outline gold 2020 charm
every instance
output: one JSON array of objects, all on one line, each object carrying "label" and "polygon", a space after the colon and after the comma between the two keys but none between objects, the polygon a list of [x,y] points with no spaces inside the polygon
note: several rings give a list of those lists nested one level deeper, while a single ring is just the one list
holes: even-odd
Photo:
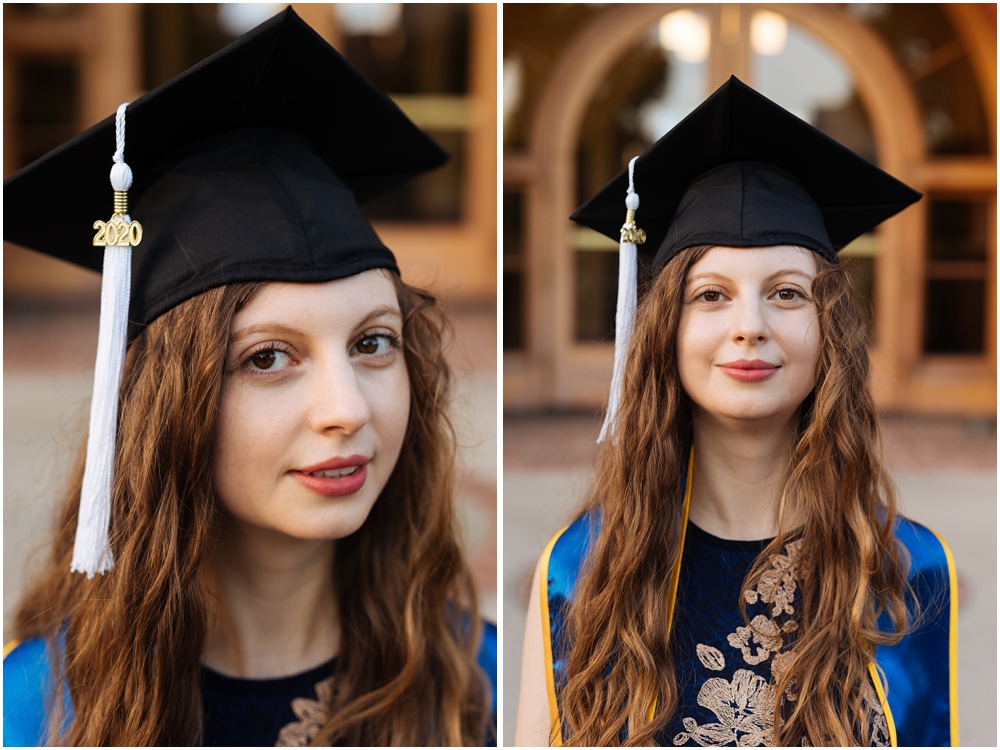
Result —
[{"label": "gold 2020 charm", "polygon": [[629,225],[627,224],[621,228],[621,234],[620,241],[623,242],[637,244],[643,244],[646,239],[646,232],[642,229],[638,228],[633,224]]},{"label": "gold 2020 charm", "polygon": [[93,240],[93,246],[111,246],[126,245],[137,246],[142,240],[142,228],[140,223],[136,221],[126,222],[121,214],[116,212],[107,223],[100,220],[94,222],[93,227],[97,232]]}]

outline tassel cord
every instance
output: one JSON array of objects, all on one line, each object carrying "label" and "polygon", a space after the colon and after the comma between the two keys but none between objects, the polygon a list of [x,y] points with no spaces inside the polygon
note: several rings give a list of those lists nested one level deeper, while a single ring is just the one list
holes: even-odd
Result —
[{"label": "tassel cord", "polygon": [[[637,303],[637,244],[625,241],[625,229],[634,228],[634,224],[627,220],[624,226],[619,251],[619,270],[616,312],[616,321],[613,372],[608,407],[597,443],[604,442],[612,433],[615,427],[622,396],[624,373],[626,358],[633,329],[633,324]],[[631,219],[639,206],[639,197],[634,188],[634,166],[638,156],[629,162],[629,184],[626,199],[627,216]]]},{"label": "tassel cord", "polygon": [[[130,294],[132,248],[126,231],[118,234],[126,244],[105,246],[104,251],[100,322],[85,467],[71,569],[91,577],[96,573],[104,573],[113,566],[113,556],[109,544],[113,475],[117,438],[118,400],[125,356]],[[132,171],[124,161],[126,102],[118,108],[116,115],[116,146],[110,176],[113,189],[120,193],[128,190],[132,183]],[[132,221],[126,213],[122,218],[126,226]]]}]

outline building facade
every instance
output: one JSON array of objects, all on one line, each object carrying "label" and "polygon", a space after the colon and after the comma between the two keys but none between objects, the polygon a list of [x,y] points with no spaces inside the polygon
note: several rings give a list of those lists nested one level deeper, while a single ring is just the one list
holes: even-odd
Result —
[{"label": "building facade", "polygon": [[924,199],[841,251],[872,333],[875,395],[882,410],[994,416],[996,407],[996,5],[949,4],[754,4],[576,5],[504,5],[504,201],[504,402],[506,409],[599,408],[605,403],[612,365],[614,301],[617,279],[617,244],[568,222],[568,214],[733,74],[921,192]]}]

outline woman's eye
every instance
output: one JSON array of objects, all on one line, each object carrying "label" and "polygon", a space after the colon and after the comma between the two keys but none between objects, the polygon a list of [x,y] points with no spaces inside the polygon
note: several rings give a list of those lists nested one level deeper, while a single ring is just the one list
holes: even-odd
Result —
[{"label": "woman's eye", "polygon": [[379,334],[377,335],[366,335],[353,347],[353,351],[365,355],[379,355],[387,353],[392,349],[393,342],[390,336]]},{"label": "woman's eye", "polygon": [[712,303],[717,302],[721,300],[722,296],[721,292],[715,291],[710,290],[710,291],[703,292],[700,296],[704,301]]},{"label": "woman's eye", "polygon": [[797,290],[791,289],[782,289],[777,292],[777,299],[784,301],[793,301],[798,298],[800,294]]},{"label": "woman's eye", "polygon": [[264,371],[275,370],[280,369],[288,363],[289,357],[287,353],[274,349],[265,349],[254,353],[248,359],[246,364],[250,369]]}]

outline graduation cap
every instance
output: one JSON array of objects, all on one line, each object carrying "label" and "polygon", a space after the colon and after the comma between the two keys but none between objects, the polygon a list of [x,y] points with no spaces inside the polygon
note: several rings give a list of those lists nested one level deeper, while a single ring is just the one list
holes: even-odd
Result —
[{"label": "graduation cap", "polygon": [[[185,300],[216,286],[243,281],[325,282],[381,267],[398,273],[395,259],[360,212],[359,202],[446,161],[449,156],[289,8],[231,44],[18,172],[4,182],[4,239],[103,273],[100,329],[84,483],[72,569],[92,575],[112,565],[107,542],[119,388],[126,345],[154,319]],[[114,199],[106,182],[110,163]],[[125,161],[127,111],[128,157]]]},{"label": "graduation cap", "polygon": [[[621,242],[614,371],[608,413],[598,441],[604,440],[615,418],[620,397],[625,357],[636,305],[637,251],[653,256],[653,269],[657,272],[683,249],[694,246],[757,247],[791,244],[809,249],[837,264],[837,252],[849,242],[920,199],[921,194],[912,189],[733,77],[571,215],[571,219]],[[626,195],[626,223],[620,224],[622,194]],[[643,196],[641,211],[636,187]]]}]

